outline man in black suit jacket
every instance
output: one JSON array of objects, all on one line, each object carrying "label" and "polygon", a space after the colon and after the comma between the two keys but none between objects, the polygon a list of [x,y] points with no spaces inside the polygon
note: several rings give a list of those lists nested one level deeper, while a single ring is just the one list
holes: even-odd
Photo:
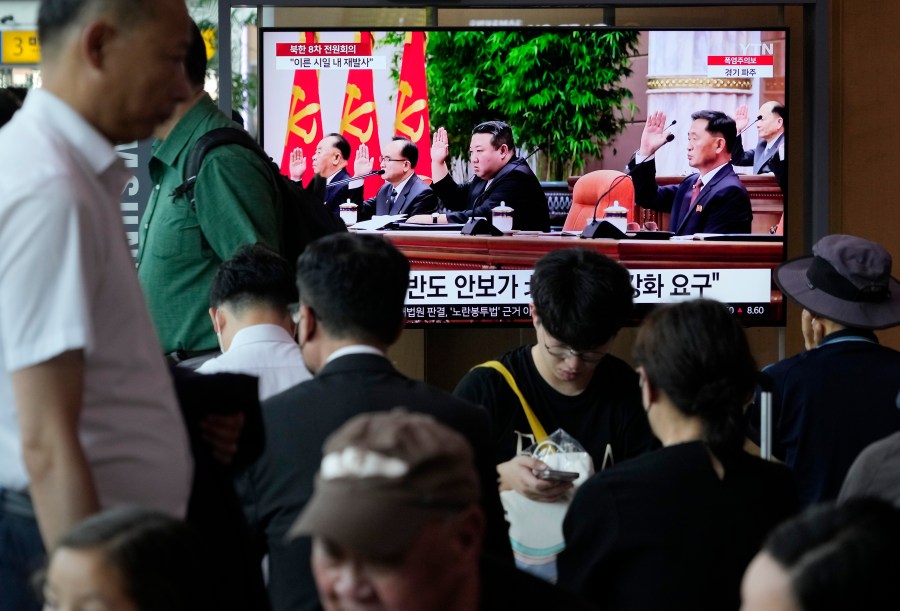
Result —
[{"label": "man in black suit jacket", "polygon": [[356,414],[389,410],[398,406],[429,414],[462,434],[473,445],[481,483],[481,503],[487,516],[486,549],[500,553],[512,564],[506,523],[502,514],[489,441],[489,419],[485,410],[399,373],[385,356],[386,349],[397,340],[403,325],[403,306],[408,286],[409,262],[395,247],[379,236],[346,233],[329,235],[309,245],[297,262],[297,280],[300,298],[298,317],[298,338],[304,361],[315,377],[265,401],[262,408],[266,434],[266,451],[237,483],[250,524],[262,538],[269,555],[269,594],[274,611],[317,608],[317,594],[310,567],[310,542],[308,538],[287,542],[285,534],[311,497],[324,439]]},{"label": "man in black suit jacket", "polygon": [[677,235],[688,235],[696,233],[751,233],[752,213],[749,196],[732,167],[730,161],[736,135],[735,121],[720,111],[703,110],[692,114],[692,123],[688,133],[688,163],[699,172],[689,176],[678,185],[657,186],[655,162],[652,157],[659,148],[668,141],[665,131],[665,114],[659,111],[648,116],[642,135],[640,149],[630,161],[628,167],[635,189],[635,203],[641,207],[671,213],[669,229]]},{"label": "man in black suit jacket", "polygon": [[[349,195],[352,201],[358,205],[357,218],[361,221],[370,219],[374,215],[391,215],[404,214],[408,216],[430,214],[436,211],[440,202],[430,187],[416,175],[415,170],[418,159],[418,148],[410,140],[396,136],[384,148],[386,154],[381,156],[380,163],[385,183],[374,197],[363,201],[363,180],[354,181],[349,184]],[[361,143],[354,159],[354,176],[360,176],[371,172],[374,160],[370,158],[367,145]]]},{"label": "man in black suit jacket", "polygon": [[[449,142],[446,130],[442,126],[434,133],[432,149],[432,187],[449,212],[440,215],[433,221],[439,223],[464,223],[471,217],[491,217],[491,210],[502,204],[513,208],[513,229],[524,230],[549,231],[549,210],[547,200],[539,181],[525,160],[516,155],[512,131],[509,125],[500,121],[489,121],[475,126],[472,134],[470,146],[470,158],[475,177],[464,185],[458,185],[450,176],[446,161],[449,154]],[[433,219],[422,217],[412,217],[407,222],[428,223]]]},{"label": "man in black suit jacket", "polygon": [[[346,168],[349,162],[350,154],[350,144],[344,137],[336,133],[331,133],[322,138],[318,144],[312,159],[314,175],[312,180],[305,186],[305,190],[313,193],[316,198],[324,203],[333,214],[339,216],[339,206],[348,200],[348,182],[332,186],[332,183],[349,179],[350,175]],[[295,148],[292,152],[290,158],[290,176],[293,181],[300,181],[306,170],[307,161],[301,148]]]},{"label": "man in black suit jacket", "polygon": [[[744,150],[742,137],[737,137],[732,152],[732,163],[736,166],[753,166],[753,174],[773,173],[783,193],[787,194],[785,148],[784,144],[786,109],[781,103],[770,101],[763,104],[759,109],[758,118],[755,122],[759,140],[754,150]],[[747,105],[742,105],[737,108],[735,115],[736,128],[740,134],[749,125]]]}]

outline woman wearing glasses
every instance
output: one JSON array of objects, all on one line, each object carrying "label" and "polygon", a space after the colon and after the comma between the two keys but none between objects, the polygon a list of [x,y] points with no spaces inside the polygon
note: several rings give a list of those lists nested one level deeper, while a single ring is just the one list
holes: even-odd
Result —
[{"label": "woman wearing glasses", "polygon": [[656,309],[644,322],[633,347],[643,404],[651,428],[664,447],[599,474],[580,487],[564,522],[566,548],[559,558],[559,583],[605,609],[704,610],[736,610],[739,606],[739,586],[743,570],[754,556],[769,530],[796,510],[796,495],[792,478],[785,467],[767,462],[743,452],[743,408],[752,397],[758,374],[743,331],[722,303],[701,299]]}]

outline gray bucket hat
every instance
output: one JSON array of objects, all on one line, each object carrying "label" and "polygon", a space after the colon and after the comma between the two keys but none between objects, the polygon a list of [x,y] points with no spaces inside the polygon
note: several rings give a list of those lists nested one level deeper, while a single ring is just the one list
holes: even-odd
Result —
[{"label": "gray bucket hat", "polygon": [[891,276],[892,259],[890,253],[877,243],[853,236],[837,234],[824,237],[815,244],[812,255],[789,261],[776,268],[774,275],[775,282],[782,292],[808,310],[845,326],[866,329],[883,329],[900,324],[900,282]]}]

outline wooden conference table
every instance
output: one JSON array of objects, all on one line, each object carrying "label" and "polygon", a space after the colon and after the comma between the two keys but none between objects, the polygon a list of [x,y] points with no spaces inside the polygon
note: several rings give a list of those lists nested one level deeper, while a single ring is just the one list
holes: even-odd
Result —
[{"label": "wooden conference table", "polygon": [[552,250],[561,248],[582,247],[590,248],[617,260],[630,269],[653,268],[773,268],[783,261],[783,242],[764,242],[656,240],[640,240],[582,239],[577,236],[550,235],[464,236],[454,232],[396,230],[382,233],[409,258],[413,269],[424,270],[530,269],[539,258]]}]

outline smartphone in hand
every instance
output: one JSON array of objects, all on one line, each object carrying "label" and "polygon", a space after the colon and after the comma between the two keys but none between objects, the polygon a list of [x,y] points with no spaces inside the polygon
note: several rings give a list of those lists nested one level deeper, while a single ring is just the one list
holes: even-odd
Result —
[{"label": "smartphone in hand", "polygon": [[579,477],[579,473],[577,472],[553,470],[554,469],[547,469],[545,470],[532,470],[533,474],[538,478],[547,480],[567,482],[571,482],[575,480]]}]

